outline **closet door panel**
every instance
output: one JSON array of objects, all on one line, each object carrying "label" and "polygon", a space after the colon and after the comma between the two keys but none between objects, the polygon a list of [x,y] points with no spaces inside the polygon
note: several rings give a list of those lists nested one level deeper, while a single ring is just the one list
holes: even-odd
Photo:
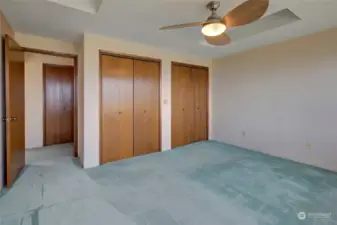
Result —
[{"label": "closet door panel", "polygon": [[192,68],[192,76],[193,84],[194,90],[193,88],[194,100],[194,120],[193,141],[196,142],[206,140],[208,140],[208,70],[201,68]]},{"label": "closet door panel", "polygon": [[188,67],[177,65],[172,65],[172,88],[171,92],[172,96],[172,119],[171,136],[172,148],[185,145],[191,143],[193,139],[192,135],[193,125],[193,88],[191,80],[191,69]]},{"label": "closet door panel", "polygon": [[101,163],[109,162],[126,158],[133,156],[133,59],[128,59],[105,55],[101,55],[101,86],[102,90],[101,97],[101,110],[102,114],[101,121]]},{"label": "closet door panel", "polygon": [[136,156],[160,151],[160,81],[160,68],[158,62],[153,62],[137,60],[134,60],[134,155]]},{"label": "closet door panel", "polygon": [[188,68],[190,72],[187,78],[186,86],[183,89],[184,94],[185,98],[183,98],[184,102],[184,115],[185,135],[186,136],[184,145],[190,144],[194,141],[194,137],[193,132],[195,128],[194,113],[194,86],[192,78],[192,68]]}]

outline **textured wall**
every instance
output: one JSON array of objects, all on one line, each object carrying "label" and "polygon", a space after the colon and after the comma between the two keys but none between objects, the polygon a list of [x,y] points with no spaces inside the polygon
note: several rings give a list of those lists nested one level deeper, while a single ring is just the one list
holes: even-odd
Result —
[{"label": "textured wall", "polygon": [[213,139],[256,150],[277,156],[283,157],[337,171],[337,47],[336,43],[337,37],[337,29],[332,30],[269,46],[232,56],[219,59],[213,61],[212,88],[212,131]]},{"label": "textured wall", "polygon": [[75,48],[74,44],[62,41],[49,38],[41,37],[42,36],[37,36],[16,32],[15,34],[15,38],[16,40],[21,46],[26,47],[44,50],[59,52],[63,53],[76,54],[77,52]]}]

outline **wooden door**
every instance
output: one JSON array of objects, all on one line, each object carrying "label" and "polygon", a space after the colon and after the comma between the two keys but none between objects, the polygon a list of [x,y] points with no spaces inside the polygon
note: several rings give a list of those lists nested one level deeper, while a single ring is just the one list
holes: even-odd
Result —
[{"label": "wooden door", "polygon": [[208,70],[203,68],[192,68],[192,75],[194,100],[194,118],[193,141],[195,142],[202,141],[208,139]]},{"label": "wooden door", "polygon": [[133,127],[133,60],[131,59],[117,57],[105,55],[101,55],[101,136],[101,163],[109,162],[126,158],[133,156],[133,134],[134,136]]},{"label": "wooden door", "polygon": [[160,67],[158,62],[153,62],[137,60],[134,60],[134,155],[136,156],[160,151],[160,81]]},{"label": "wooden door", "polygon": [[6,122],[6,183],[7,187],[11,187],[13,183],[25,166],[25,116],[24,79],[24,53],[18,44],[7,35],[5,38],[5,84],[6,112],[5,120]]},{"label": "wooden door", "polygon": [[172,100],[172,119],[171,136],[172,148],[185,145],[191,143],[194,137],[192,132],[194,128],[194,105],[193,86],[191,78],[191,68],[184,66],[172,64],[172,82],[171,86]]},{"label": "wooden door", "polygon": [[74,130],[74,67],[70,66],[50,65],[44,64],[43,68],[44,72],[44,146],[50,145],[73,142]]}]

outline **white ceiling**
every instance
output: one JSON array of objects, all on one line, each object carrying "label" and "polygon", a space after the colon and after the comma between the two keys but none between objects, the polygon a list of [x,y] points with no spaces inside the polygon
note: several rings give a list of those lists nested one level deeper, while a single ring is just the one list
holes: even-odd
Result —
[{"label": "white ceiling", "polygon": [[[83,32],[87,32],[129,40],[150,45],[211,58],[219,57],[243,51],[257,47],[313,33],[337,26],[337,0],[270,0],[270,6],[266,15],[271,14],[287,7],[298,16],[301,20],[284,26],[243,39],[238,40],[224,47],[213,47],[206,44],[199,28],[192,28],[170,31],[158,31],[159,27],[178,23],[202,21],[210,14],[205,7],[207,0],[103,0],[97,14],[88,13],[43,0],[0,0],[0,7],[12,26],[16,31],[68,41],[75,42],[80,38]],[[246,0],[221,0],[221,6],[218,12],[223,15],[228,11]],[[82,1],[80,0],[67,0],[71,1]]]},{"label": "white ceiling", "polygon": [[[69,7],[80,10],[86,12],[90,13],[95,14],[97,13],[100,7],[102,0],[44,0],[47,1],[59,4],[64,6]],[[13,0],[16,1],[28,1],[26,0]]]}]

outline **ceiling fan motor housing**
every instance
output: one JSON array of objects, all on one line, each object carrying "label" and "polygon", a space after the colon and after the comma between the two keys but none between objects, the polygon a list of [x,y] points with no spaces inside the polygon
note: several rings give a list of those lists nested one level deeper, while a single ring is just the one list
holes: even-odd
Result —
[{"label": "ceiling fan motor housing", "polygon": [[218,1],[212,1],[210,2],[205,6],[210,10],[213,11],[216,11],[220,6],[220,2]]},{"label": "ceiling fan motor housing", "polygon": [[220,2],[218,1],[213,1],[209,2],[206,6],[211,12],[211,15],[207,18],[206,22],[207,24],[211,23],[220,22],[222,21],[221,17],[217,14],[217,10],[220,6]]}]

